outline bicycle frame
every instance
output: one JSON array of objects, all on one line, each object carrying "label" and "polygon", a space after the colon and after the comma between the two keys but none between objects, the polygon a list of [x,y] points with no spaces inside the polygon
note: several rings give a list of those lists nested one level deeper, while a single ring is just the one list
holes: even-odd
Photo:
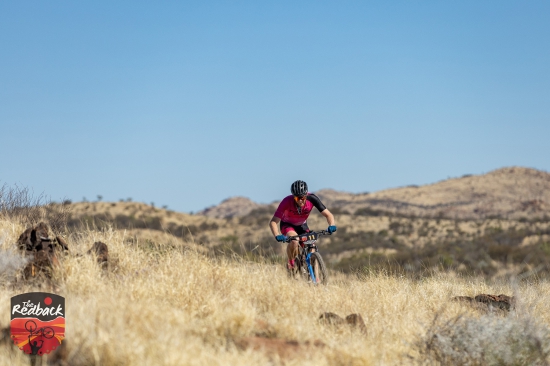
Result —
[{"label": "bicycle frame", "polygon": [[33,320],[28,320],[25,324],[25,329],[30,332],[29,333],[30,336],[34,335],[39,336],[40,332],[44,338],[48,339],[52,338],[55,334],[54,330],[50,327],[46,326],[47,327],[38,328],[36,324]]}]

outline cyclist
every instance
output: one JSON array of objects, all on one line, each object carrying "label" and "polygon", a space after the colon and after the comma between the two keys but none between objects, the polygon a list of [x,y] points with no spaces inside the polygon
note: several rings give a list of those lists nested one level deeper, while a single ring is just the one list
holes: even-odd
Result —
[{"label": "cyclist", "polygon": [[[310,231],[307,224],[307,219],[314,207],[325,217],[329,226],[327,230],[330,234],[337,230],[335,223],[334,217],[331,212],[327,209],[316,195],[308,192],[308,187],[305,181],[297,180],[291,186],[291,195],[284,198],[279,205],[270,222],[270,228],[275,238],[279,242],[285,242],[289,236],[294,236],[301,235]],[[286,250],[288,258],[288,263],[287,267],[289,271],[293,270],[295,265],[294,260],[299,253],[298,245],[298,240],[292,240],[287,246]],[[280,233],[278,226],[280,223]]]},{"label": "cyclist", "polygon": [[31,349],[31,355],[38,355],[38,352],[40,348],[42,348],[44,341],[40,340],[42,342],[39,347],[37,344],[39,343],[37,341],[31,342],[31,335],[29,335],[28,338],[29,345]]}]

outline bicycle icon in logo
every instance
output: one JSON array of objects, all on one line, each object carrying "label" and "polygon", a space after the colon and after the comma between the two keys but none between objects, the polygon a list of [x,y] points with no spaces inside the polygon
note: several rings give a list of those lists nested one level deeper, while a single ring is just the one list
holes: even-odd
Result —
[{"label": "bicycle icon in logo", "polygon": [[31,336],[35,335],[36,336],[40,336],[40,335],[44,338],[49,339],[53,338],[55,334],[54,330],[50,327],[46,327],[38,328],[36,324],[33,320],[30,320],[25,323],[25,328],[29,333],[28,338],[29,346],[31,349],[31,355],[38,355],[40,350],[44,344],[44,340],[40,340],[41,344],[38,344],[37,338],[31,341]]},{"label": "bicycle icon in logo", "polygon": [[43,327],[39,329],[37,329],[37,325],[36,324],[33,320],[30,320],[25,323],[25,328],[30,334],[28,335],[42,335],[44,338],[49,339],[53,338],[55,334],[53,328],[49,327]]}]

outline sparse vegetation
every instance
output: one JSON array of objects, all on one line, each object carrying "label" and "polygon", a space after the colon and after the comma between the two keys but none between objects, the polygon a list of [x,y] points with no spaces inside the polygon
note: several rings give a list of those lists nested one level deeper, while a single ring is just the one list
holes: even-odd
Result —
[{"label": "sparse vegetation", "polygon": [[[547,364],[549,360],[550,305],[541,294],[550,292],[547,271],[550,254],[550,227],[544,223],[492,220],[476,222],[378,216],[358,217],[340,213],[338,234],[322,239],[320,246],[329,267],[331,283],[323,288],[287,278],[281,245],[274,241],[266,226],[272,209],[257,210],[244,217],[224,220],[174,213],[168,214],[144,204],[129,202],[70,204],[74,210],[66,225],[70,253],[60,258],[61,266],[54,268],[51,281],[22,282],[19,275],[21,265],[14,243],[27,225],[28,216],[4,210],[0,219],[0,327],[9,324],[8,299],[16,293],[35,291],[53,291],[66,297],[68,305],[65,361],[72,365],[102,364],[108,365],[186,364],[192,360],[194,364],[297,364],[334,365],[373,364]],[[520,304],[509,313],[487,313],[470,305],[449,301],[455,295],[473,296],[478,293],[513,294]],[[318,321],[320,314],[327,312],[342,314],[360,313],[366,323],[366,332],[326,325]],[[0,345],[0,366],[28,364],[27,356],[7,342]],[[108,243],[110,266],[101,268],[90,256],[79,256],[97,241]],[[252,346],[252,340],[271,340],[302,350],[290,355]],[[311,227],[325,225],[323,218],[312,217]]]},{"label": "sparse vegetation", "polygon": [[463,314],[444,320],[435,318],[433,323],[424,337],[416,343],[419,351],[425,361],[435,361],[442,365],[546,365],[550,354],[550,330],[548,325],[537,322],[533,317],[522,315],[505,317],[500,314],[488,314],[478,317]]},{"label": "sparse vegetation", "polygon": [[[364,247],[376,249],[385,248],[390,248],[395,250],[384,253],[360,252],[337,263],[334,267],[346,272],[351,272],[359,270],[381,270],[417,276],[424,276],[436,270],[450,271],[470,275],[482,275],[488,278],[495,276],[510,276],[514,274],[528,273],[537,267],[536,278],[550,275],[550,257],[547,242],[542,239],[544,235],[550,234],[550,227],[515,230],[506,230],[496,227],[489,227],[483,235],[472,238],[458,237],[451,236],[419,247],[404,246],[379,232],[376,236],[371,235],[361,239]],[[340,249],[331,248],[331,252],[353,249],[358,247],[354,240],[344,235],[342,243],[336,246]],[[530,245],[521,245],[524,239],[531,236],[542,238]],[[373,238],[385,237],[384,246]],[[335,237],[332,243],[338,243]]]},{"label": "sparse vegetation", "polygon": [[[537,277],[550,275],[550,255],[547,244],[550,240],[550,224],[543,222],[525,222],[497,219],[472,221],[378,216],[358,216],[342,214],[336,217],[342,223],[335,235],[322,240],[320,247],[329,267],[348,273],[359,271],[383,270],[417,277],[443,270],[469,275],[475,274],[492,277],[536,272]],[[259,255],[273,257],[281,254],[280,245],[273,241],[268,228],[268,223],[275,209],[274,205],[261,207],[242,217],[231,219],[210,219],[200,215],[184,216],[139,203],[119,203],[116,207],[108,203],[88,203],[90,207],[78,206],[81,214],[71,216],[67,221],[67,226],[75,230],[86,228],[100,229],[112,226],[119,230],[150,230],[165,232],[188,241],[194,241],[216,254],[236,255],[250,259]],[[314,228],[325,223],[315,220],[309,225]],[[103,209],[96,210],[99,204]]]},{"label": "sparse vegetation", "polygon": [[65,231],[66,227],[66,223],[71,214],[71,201],[65,200],[60,204],[56,204],[42,194],[37,196],[32,191],[25,187],[15,186],[11,187],[4,184],[0,189],[0,218],[21,222],[29,226],[33,226],[37,224],[41,221],[48,221],[51,227],[59,233]]}]

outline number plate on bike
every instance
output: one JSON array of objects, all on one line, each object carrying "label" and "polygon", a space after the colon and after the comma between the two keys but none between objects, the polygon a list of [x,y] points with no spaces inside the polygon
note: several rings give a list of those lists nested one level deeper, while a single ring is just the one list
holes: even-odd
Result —
[{"label": "number plate on bike", "polygon": [[312,244],[316,242],[318,238],[318,234],[314,232],[310,233],[307,233],[300,236],[299,240],[305,244]]}]

